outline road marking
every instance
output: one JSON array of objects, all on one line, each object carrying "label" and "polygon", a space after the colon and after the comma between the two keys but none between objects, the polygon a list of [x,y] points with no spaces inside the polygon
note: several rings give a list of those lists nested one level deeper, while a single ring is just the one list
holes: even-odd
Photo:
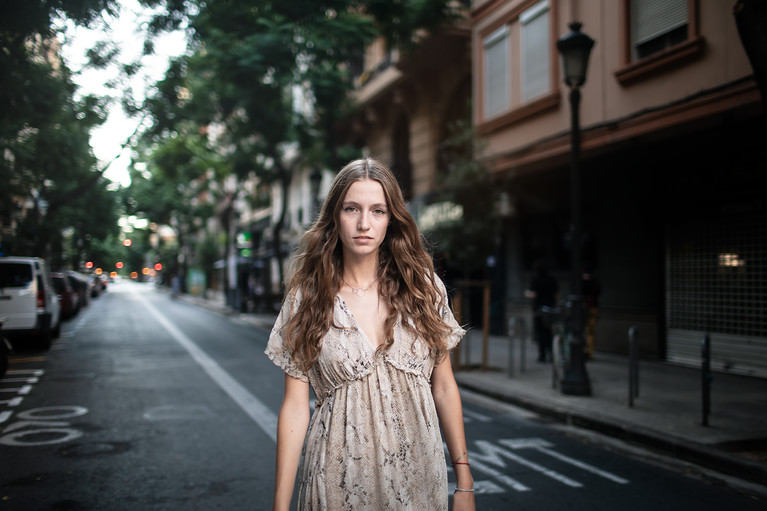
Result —
[{"label": "road marking", "polygon": [[0,388],[0,392],[14,392],[22,395],[26,395],[27,394],[31,391],[32,387],[31,385],[25,385],[19,388]]},{"label": "road marking", "polygon": [[23,398],[19,397],[15,397],[9,400],[0,400],[0,405],[6,405],[10,407],[14,407],[20,405],[23,400]]},{"label": "road marking", "polygon": [[[88,413],[88,409],[80,406],[52,406],[32,409],[17,413],[18,418],[25,419],[10,424],[3,429],[3,435],[0,439],[0,444],[8,446],[15,446],[19,447],[49,445],[71,441],[83,436],[83,431],[69,427],[71,423],[59,420],[75,418]],[[7,421],[10,415],[0,414],[0,423]]]},{"label": "road marking", "polygon": [[[9,363],[12,364],[31,362],[43,362],[47,359],[43,356],[29,357],[20,357],[12,355],[9,359]],[[6,372],[11,374],[11,371]]]},{"label": "road marking", "polygon": [[539,473],[556,480],[570,487],[579,488],[583,486],[581,483],[555,471],[533,462],[510,451],[497,446],[487,441],[479,440],[474,442],[478,449],[472,453],[472,462],[475,466],[478,459],[492,463],[502,467],[506,467],[502,457],[510,459]]},{"label": "road marking", "polygon": [[488,422],[492,421],[492,418],[486,415],[466,409],[463,409],[464,417],[477,420],[481,422]]},{"label": "road marking", "polygon": [[4,382],[21,383],[36,383],[39,381],[37,377],[33,377],[29,378],[4,378],[0,381]]},{"label": "road marking", "polygon": [[27,374],[40,377],[44,374],[44,370],[40,369],[16,369],[14,370],[8,370],[5,375],[22,375]]},{"label": "road marking", "polygon": [[629,481],[616,475],[593,466],[570,457],[549,449],[553,444],[538,438],[531,438],[527,439],[505,439],[499,440],[499,443],[513,449],[530,448],[555,458],[561,461],[572,465],[620,484],[628,484]]},{"label": "road marking", "polygon": [[140,294],[134,292],[134,295],[168,332],[208,374],[245,412],[276,444],[277,416],[271,410],[233,378],[187,336],[165,317]]}]

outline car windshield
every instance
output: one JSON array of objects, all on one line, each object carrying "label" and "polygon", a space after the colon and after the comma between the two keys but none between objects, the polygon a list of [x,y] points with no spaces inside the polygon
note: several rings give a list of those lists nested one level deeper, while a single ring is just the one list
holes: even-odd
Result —
[{"label": "car windshield", "polygon": [[32,268],[30,264],[12,263],[4,263],[0,265],[0,288],[13,287],[27,287],[32,281]]}]

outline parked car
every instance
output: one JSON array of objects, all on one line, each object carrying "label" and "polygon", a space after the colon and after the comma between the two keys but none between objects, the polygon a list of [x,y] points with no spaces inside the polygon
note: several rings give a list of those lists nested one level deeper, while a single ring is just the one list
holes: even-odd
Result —
[{"label": "parked car", "polygon": [[91,290],[91,297],[99,297],[102,293],[106,291],[106,281],[103,277],[99,275],[92,274],[88,277],[90,282]]},{"label": "parked car", "polygon": [[15,347],[32,343],[43,349],[49,349],[53,338],[60,336],[60,304],[53,285],[49,269],[44,259],[31,257],[0,257],[0,317],[5,317],[6,321],[3,326],[3,332]]},{"label": "parked car", "polygon": [[91,287],[87,276],[84,275],[75,271],[69,271],[65,272],[70,282],[71,287],[77,292],[79,299],[78,304],[79,308],[85,307],[90,303],[91,293]]},{"label": "parked car", "polygon": [[59,300],[61,311],[61,315],[62,319],[67,319],[76,315],[79,310],[79,296],[76,290],[74,290],[67,275],[57,272],[55,272],[50,275]]}]

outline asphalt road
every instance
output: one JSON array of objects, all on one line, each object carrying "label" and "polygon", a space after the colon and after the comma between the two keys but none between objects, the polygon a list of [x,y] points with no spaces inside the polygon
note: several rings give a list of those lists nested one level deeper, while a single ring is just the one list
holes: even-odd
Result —
[{"label": "asphalt road", "polygon": [[[227,317],[172,298],[148,285],[117,283],[79,315],[65,324],[62,335],[49,352],[14,354],[8,375],[0,383],[0,510],[269,510],[273,477],[276,419],[282,395],[283,374],[263,354],[269,333],[235,317]],[[567,429],[508,406],[466,393],[463,399],[478,510],[558,510],[765,509],[765,503],[756,498],[625,455]]]}]

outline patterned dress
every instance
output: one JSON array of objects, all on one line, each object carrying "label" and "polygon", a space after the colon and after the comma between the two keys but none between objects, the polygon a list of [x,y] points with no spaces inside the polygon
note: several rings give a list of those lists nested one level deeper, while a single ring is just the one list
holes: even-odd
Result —
[{"label": "patterned dress", "polygon": [[[434,511],[448,509],[448,496],[446,463],[436,410],[431,392],[430,379],[435,362],[424,342],[414,337],[398,323],[395,327],[393,346],[383,354],[376,356],[376,350],[341,297],[337,296],[334,303],[334,322],[342,328],[331,328],[323,339],[319,359],[307,373],[301,372],[282,343],[281,328],[298,303],[286,300],[272,331],[266,353],[272,361],[290,375],[310,383],[317,398],[304,445],[299,476],[298,510],[398,510]],[[454,348],[464,334],[448,307],[443,307],[440,314],[453,331],[446,341],[448,350]],[[444,295],[444,286],[438,283]]]}]

